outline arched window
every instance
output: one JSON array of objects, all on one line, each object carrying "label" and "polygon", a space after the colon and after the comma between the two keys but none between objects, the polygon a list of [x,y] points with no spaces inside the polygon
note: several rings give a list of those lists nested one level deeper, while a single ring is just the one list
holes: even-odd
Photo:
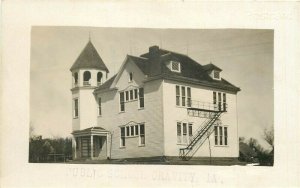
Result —
[{"label": "arched window", "polygon": [[84,78],[83,82],[83,85],[90,85],[91,73],[89,71],[85,71],[83,75],[83,80]]},{"label": "arched window", "polygon": [[75,87],[78,86],[78,73],[76,71],[73,76],[74,78],[74,85]]},{"label": "arched window", "polygon": [[98,72],[97,75],[97,84],[100,85],[102,84],[102,79],[103,75],[102,72]]}]

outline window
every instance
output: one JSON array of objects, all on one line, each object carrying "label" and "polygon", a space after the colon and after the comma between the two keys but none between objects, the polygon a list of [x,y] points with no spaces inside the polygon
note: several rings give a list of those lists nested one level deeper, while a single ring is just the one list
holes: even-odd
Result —
[{"label": "window", "polygon": [[227,127],[224,127],[224,145],[228,145],[228,141],[227,138],[228,140],[227,135],[228,135],[227,131]]},{"label": "window", "polygon": [[101,98],[98,98],[98,115],[101,116],[102,115],[101,106]]},{"label": "window", "polygon": [[215,145],[223,146],[227,146],[228,144],[228,127],[222,126],[216,126],[214,127],[215,139]]},{"label": "window", "polygon": [[219,139],[220,145],[223,145],[223,127],[219,126],[219,131],[220,141]]},{"label": "window", "polygon": [[144,108],[144,89],[143,88],[139,88],[139,108]]},{"label": "window", "polygon": [[138,145],[141,146],[145,145],[145,125],[144,123],[140,123],[142,124],[130,125],[120,127],[121,132],[120,139],[120,147],[125,147],[125,139],[128,138],[134,138],[134,137],[138,138]]},{"label": "window", "polygon": [[137,99],[138,97],[138,89],[134,89],[134,99]]},{"label": "window", "polygon": [[130,92],[130,100],[133,100],[133,90],[128,91]]},{"label": "window", "polygon": [[177,143],[181,143],[181,123],[179,122],[177,122]]},{"label": "window", "polygon": [[83,75],[84,78],[83,83],[84,86],[90,86],[91,85],[90,81],[91,77],[91,73],[89,71],[85,71]]},{"label": "window", "polygon": [[74,74],[74,85],[75,87],[78,86],[78,73],[76,71]]},{"label": "window", "polygon": [[214,78],[216,79],[220,79],[220,71],[214,70]]},{"label": "window", "polygon": [[102,79],[103,75],[102,72],[98,72],[97,75],[97,84],[98,86],[102,84]]},{"label": "window", "polygon": [[134,126],[130,126],[130,136],[134,136]]},{"label": "window", "polygon": [[179,106],[180,106],[180,87],[178,86],[176,86],[176,105]]},{"label": "window", "polygon": [[222,93],[218,92],[218,110],[221,110],[222,105],[221,104],[221,94]]},{"label": "window", "polygon": [[218,127],[216,126],[214,127],[215,139],[215,145],[218,145]]},{"label": "window", "polygon": [[191,88],[189,87],[176,85],[176,106],[181,106],[185,107],[186,106],[191,107]]},{"label": "window", "polygon": [[135,125],[135,135],[139,135],[139,126],[137,125]]},{"label": "window", "polygon": [[129,91],[124,92],[126,93],[126,102],[129,101]]},{"label": "window", "polygon": [[190,142],[193,135],[192,128],[192,123],[181,122],[177,122],[177,144],[188,144]]},{"label": "window", "polygon": [[182,99],[181,103],[182,101],[182,106],[185,106],[185,98],[186,100],[185,93],[185,88],[183,85],[181,88]]},{"label": "window", "polygon": [[121,112],[125,112],[125,105],[124,96],[124,92],[121,92],[120,95],[120,110]]},{"label": "window", "polygon": [[190,107],[191,107],[191,88],[187,87],[187,106]]},{"label": "window", "polygon": [[181,70],[180,63],[176,61],[171,61],[171,71],[177,72],[181,72],[179,71]]},{"label": "window", "polygon": [[121,141],[120,145],[121,147],[125,147],[125,127],[121,127]]},{"label": "window", "polygon": [[129,74],[129,82],[132,82],[133,78],[133,73],[131,71]]},{"label": "window", "polygon": [[140,145],[145,145],[145,128],[144,124],[140,124]]},{"label": "window", "polygon": [[79,115],[79,108],[78,99],[74,99],[74,118],[77,118]]},{"label": "window", "polygon": [[[228,105],[227,107],[226,97],[226,93],[217,92],[213,92],[213,99],[214,109],[217,110],[227,111]],[[218,97],[217,95],[218,93]]]},{"label": "window", "polygon": [[226,93],[223,93],[223,111],[227,111],[226,97]]},{"label": "window", "polygon": [[193,134],[192,128],[192,124],[190,122],[188,127],[189,129],[188,128],[189,136],[189,140],[191,141]]},{"label": "window", "polygon": [[183,126],[183,143],[187,143],[187,124],[185,123],[184,122],[182,128]]},{"label": "window", "polygon": [[129,131],[130,131],[130,127],[128,127],[130,126],[126,127],[126,136],[130,136]]}]

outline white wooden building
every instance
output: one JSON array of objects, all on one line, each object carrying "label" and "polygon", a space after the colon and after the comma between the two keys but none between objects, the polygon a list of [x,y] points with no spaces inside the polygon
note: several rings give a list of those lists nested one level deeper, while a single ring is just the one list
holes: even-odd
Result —
[{"label": "white wooden building", "polygon": [[75,159],[111,159],[153,157],[174,157],[187,160],[193,157],[206,157],[237,158],[239,154],[239,146],[237,116],[237,93],[240,89],[227,81],[222,76],[222,69],[212,64],[202,65],[186,55],[161,49],[157,46],[150,47],[148,52],[138,57],[127,55],[117,74],[108,78],[109,71],[90,40],[71,68],[73,79],[72,91],[73,107],[73,133],[74,139],[73,146]]}]

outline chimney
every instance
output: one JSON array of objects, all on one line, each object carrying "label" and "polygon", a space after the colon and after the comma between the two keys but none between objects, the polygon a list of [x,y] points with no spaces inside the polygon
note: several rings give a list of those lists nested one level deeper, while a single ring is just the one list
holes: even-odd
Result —
[{"label": "chimney", "polygon": [[153,57],[151,58],[159,56],[159,46],[155,46],[157,45],[149,47],[149,53],[150,57]]}]

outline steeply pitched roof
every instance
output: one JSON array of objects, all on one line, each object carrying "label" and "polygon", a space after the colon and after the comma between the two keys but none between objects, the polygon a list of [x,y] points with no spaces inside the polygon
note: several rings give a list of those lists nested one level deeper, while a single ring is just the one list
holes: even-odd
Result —
[{"label": "steeply pitched roof", "polygon": [[71,71],[75,69],[86,68],[93,68],[107,71],[108,72],[109,72],[108,69],[99,55],[97,51],[91,41],[89,41],[77,59],[70,69]]}]

